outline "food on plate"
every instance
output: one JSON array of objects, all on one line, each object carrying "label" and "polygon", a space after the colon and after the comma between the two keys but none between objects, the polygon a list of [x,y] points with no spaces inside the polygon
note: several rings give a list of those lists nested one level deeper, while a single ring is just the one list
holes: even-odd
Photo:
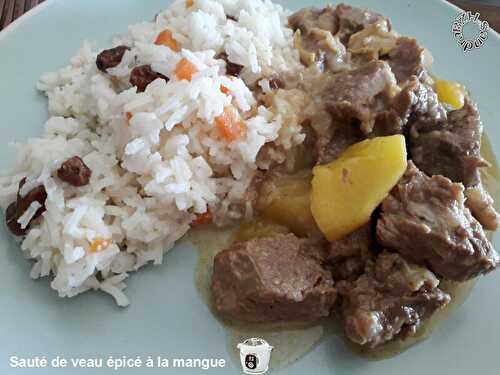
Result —
[{"label": "food on plate", "polygon": [[450,296],[439,289],[439,280],[433,273],[426,268],[418,265],[409,263],[397,253],[391,253],[384,251],[375,260],[371,260],[366,263],[363,274],[354,281],[340,281],[337,286],[339,295],[343,296],[340,312],[344,321],[346,335],[355,343],[375,347],[400,335],[408,335],[415,334],[423,320],[450,302]]},{"label": "food on plate", "polygon": [[220,313],[234,319],[258,322],[267,322],[295,320],[309,321],[318,319],[329,315],[335,301],[336,291],[333,287],[332,275],[322,263],[323,249],[305,239],[300,239],[292,234],[279,234],[272,237],[237,242],[229,248],[219,253],[215,256],[211,289],[213,294],[215,307]]},{"label": "food on plate", "polygon": [[440,101],[449,105],[456,110],[460,109],[464,106],[466,94],[464,87],[458,83],[446,80],[441,80],[437,79],[435,83],[435,90],[437,94]]},{"label": "food on plate", "polygon": [[215,313],[232,320],[255,323],[339,321],[349,341],[371,349],[416,335],[426,322],[453,302],[454,295],[444,287],[451,281],[459,285],[497,269],[500,259],[487,235],[500,226],[500,219],[481,172],[491,166],[481,155],[482,126],[477,108],[463,85],[431,76],[432,55],[416,39],[397,34],[388,18],[371,11],[340,4],[291,12],[267,0],[178,0],[152,21],[133,25],[103,51],[86,41],[67,67],[42,76],[37,87],[48,96],[49,117],[40,136],[18,146],[18,164],[0,179],[0,196],[7,229],[19,239],[22,253],[33,262],[31,278],[50,277],[50,285],[62,297],[72,297],[92,289],[111,294],[121,307],[130,304],[124,292],[127,277],[147,264],[162,264],[163,254],[188,232],[226,227],[234,228],[234,241],[215,256],[210,288]]},{"label": "food on plate", "polygon": [[312,181],[311,210],[314,218],[319,227],[328,240],[333,241],[341,239],[368,222],[373,212],[382,202],[406,170],[407,158],[405,140],[401,134],[387,137],[379,137],[367,140],[354,144],[341,153],[338,158],[328,164],[315,166],[313,170],[314,177]]},{"label": "food on plate", "polygon": [[410,163],[408,170],[383,203],[380,218],[377,223],[377,239],[382,246],[396,250],[407,259],[417,263],[426,264],[437,274],[449,280],[463,281],[491,271],[499,264],[500,258],[487,238],[480,223],[475,219],[465,205],[464,186],[453,182],[441,175],[427,176]]},{"label": "food on plate", "polygon": [[282,225],[286,227],[298,236],[305,236],[318,230],[311,211],[311,176],[309,172],[300,172],[296,174],[289,174],[277,173],[273,175],[267,175],[259,192],[260,197],[256,207],[260,211],[263,218],[268,220],[273,223]]}]

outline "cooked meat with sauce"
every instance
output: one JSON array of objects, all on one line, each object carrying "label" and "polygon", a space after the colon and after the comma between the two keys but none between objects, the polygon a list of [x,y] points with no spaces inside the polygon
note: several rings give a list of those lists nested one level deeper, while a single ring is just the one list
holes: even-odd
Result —
[{"label": "cooked meat with sauce", "polygon": [[396,47],[390,51],[388,55],[388,61],[392,71],[394,74],[399,84],[406,82],[412,77],[421,78],[424,71],[424,51],[415,39],[406,37],[401,37],[396,40]]},{"label": "cooked meat with sauce", "polygon": [[251,322],[295,321],[312,321],[329,315],[335,301],[336,292],[333,286],[332,276],[317,257],[318,252],[309,241],[300,239],[290,234],[236,243],[215,256],[211,288],[216,310],[224,316],[235,319]]},{"label": "cooked meat with sauce", "polygon": [[377,22],[381,21],[387,24],[387,29],[391,29],[390,21],[386,18],[379,14],[366,9],[357,8],[341,3],[335,9],[338,20],[338,29],[337,33],[340,39],[343,43],[347,43],[352,35]]},{"label": "cooked meat with sauce", "polygon": [[417,167],[429,175],[442,175],[449,178],[453,181],[463,183],[465,187],[475,186],[480,183],[480,168],[488,166],[480,154],[482,127],[476,106],[467,99],[461,109],[448,112],[447,119],[423,118],[412,125],[410,134],[411,155]]},{"label": "cooked meat with sauce", "polygon": [[[224,316],[249,322],[310,321],[328,315],[341,320],[347,337],[354,343],[371,348],[413,335],[437,311],[447,307],[452,297],[439,288],[441,279],[460,283],[495,270],[500,260],[484,230],[498,230],[500,219],[492,199],[481,180],[481,169],[489,166],[480,154],[482,127],[477,109],[466,92],[456,84],[435,79],[428,70],[433,58],[416,40],[393,32],[389,19],[375,13],[342,4],[323,8],[305,8],[289,17],[289,25],[294,31],[294,42],[305,70],[300,78],[278,77],[282,85],[271,87],[263,96],[263,103],[274,105],[288,95],[300,99],[300,116],[295,117],[301,126],[306,141],[288,157],[290,162],[281,166],[267,165],[258,171],[245,196],[259,220],[245,224],[245,242],[236,242],[215,257],[212,279],[212,292],[216,310]],[[264,147],[260,154],[264,160],[273,150]],[[296,234],[283,235],[286,229]]]},{"label": "cooked meat with sauce", "polygon": [[397,337],[412,335],[417,331],[424,319],[445,306],[450,302],[450,296],[439,289],[439,280],[433,273],[424,267],[406,262],[400,255],[383,251],[375,261],[369,261],[362,276],[352,282],[341,281],[338,286],[339,296],[342,300],[340,314],[347,337],[357,344],[374,347],[382,344]]},{"label": "cooked meat with sauce", "polygon": [[[315,145],[314,154],[317,163],[324,164],[336,159],[348,146],[368,138],[408,133],[408,124],[420,119],[426,119],[432,121],[439,121],[446,118],[446,112],[444,108],[439,102],[436,94],[430,86],[419,81],[416,77],[412,77],[394,97],[390,97],[392,80],[389,76],[385,87],[381,83],[377,90],[370,93],[366,90],[377,82],[372,80],[375,76],[366,75],[368,67],[373,68],[378,67],[387,72],[386,66],[372,62],[364,67],[353,71],[334,75],[335,79],[327,83],[325,91],[322,95],[324,104],[332,119],[328,127],[317,130],[314,141]],[[339,89],[346,90],[345,97],[329,96],[328,91],[335,91]],[[378,91],[378,97],[370,94]],[[348,97],[350,91],[356,93]],[[344,81],[349,83],[343,85]]]},{"label": "cooked meat with sauce", "polygon": [[350,280],[355,279],[363,273],[366,263],[375,256],[375,250],[376,242],[374,237],[372,221],[371,221],[350,234],[341,240],[331,241],[329,245],[329,250],[328,259],[331,265],[333,276],[335,280]]},{"label": "cooked meat with sauce", "polygon": [[493,198],[490,195],[485,189],[483,185],[479,184],[478,186],[465,189],[466,200],[465,204],[470,210],[473,216],[480,222],[484,229],[494,231],[500,227],[500,217],[494,206]]},{"label": "cooked meat with sauce", "polygon": [[326,164],[338,158],[338,156],[350,146],[364,139],[364,136],[359,128],[350,124],[345,124],[338,122],[332,122],[328,128],[323,130],[319,133],[315,134],[314,147],[314,160],[319,164]]},{"label": "cooked meat with sauce", "polygon": [[442,175],[449,178],[453,181],[463,183],[466,188],[465,193],[467,198],[466,205],[471,211],[473,216],[488,230],[496,230],[499,226],[499,216],[492,204],[493,200],[482,185],[481,176],[481,169],[489,166],[480,154],[482,133],[482,126],[477,108],[467,97],[462,108],[448,112],[447,116],[429,117],[423,117],[419,119],[412,125],[410,133],[411,155],[413,160],[418,167],[428,175]]},{"label": "cooked meat with sauce", "polygon": [[439,101],[436,93],[430,85],[420,82],[416,77],[412,77],[404,86],[399,94],[395,98],[393,102],[393,108],[399,117],[405,134],[411,131],[409,127],[417,121],[439,122],[446,120],[447,116],[446,111],[443,106]]},{"label": "cooked meat with sauce", "polygon": [[329,31],[333,36],[338,36],[342,43],[347,44],[350,36],[360,31],[366,27],[379,21],[385,21],[390,29],[390,23],[386,18],[378,14],[365,9],[356,8],[342,3],[336,6],[328,6],[322,9],[314,8],[305,8],[292,15],[289,19],[289,24],[292,29],[299,29],[306,34],[313,29],[321,29]]},{"label": "cooked meat with sauce", "polygon": [[373,61],[357,69],[333,75],[326,88],[323,93],[326,107],[329,112],[335,121],[346,123],[353,123],[358,126],[365,135],[369,134],[373,129],[379,102],[384,100],[384,94],[388,92],[395,83],[393,76],[388,65],[381,61]]},{"label": "cooked meat with sauce", "polygon": [[[391,29],[389,20],[375,13],[343,4],[339,4],[335,7],[331,6],[322,9],[312,8],[305,8],[292,15],[289,19],[289,25],[295,32],[295,45],[299,52],[302,63],[308,66],[315,66],[322,71],[326,69],[335,72],[349,69],[351,65],[367,63],[372,57],[371,53],[365,56],[366,49],[359,50],[359,41],[354,45],[350,44],[351,36],[356,35],[368,30],[367,34],[375,31],[374,26],[388,33]],[[370,36],[363,34],[361,39]],[[391,35],[392,40],[396,37]]]},{"label": "cooked meat with sauce", "polygon": [[500,258],[487,238],[480,223],[471,215],[470,211],[465,205],[464,186],[441,176],[427,177],[411,163],[405,175],[382,204],[382,213],[377,225],[377,237],[382,246],[398,252],[409,261],[426,264],[438,275],[451,280],[462,281],[493,271],[500,262]]}]

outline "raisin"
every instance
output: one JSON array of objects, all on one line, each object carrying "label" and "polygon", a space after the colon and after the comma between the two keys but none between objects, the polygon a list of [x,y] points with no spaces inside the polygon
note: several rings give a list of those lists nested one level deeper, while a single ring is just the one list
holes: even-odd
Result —
[{"label": "raisin", "polygon": [[17,201],[17,213],[18,217],[22,216],[22,215],[35,200],[42,205],[41,206],[31,220],[34,220],[40,216],[45,210],[45,203],[47,195],[44,185],[39,185],[30,191],[23,197],[19,197]]},{"label": "raisin", "polygon": [[126,46],[121,45],[111,49],[104,50],[97,56],[96,63],[98,69],[106,74],[108,68],[109,69],[115,67],[121,63],[123,56],[127,50],[130,50],[130,48]]},{"label": "raisin", "polygon": [[269,79],[269,84],[270,88],[274,90],[278,89],[283,88],[285,87],[284,82],[279,78],[271,78],[273,79]]},{"label": "raisin", "polygon": [[132,86],[136,86],[138,92],[144,92],[146,88],[150,83],[159,78],[164,80],[168,82],[169,80],[167,77],[157,72],[153,71],[150,65],[143,65],[137,67],[133,69],[130,75],[130,82]]},{"label": "raisin", "polygon": [[16,236],[21,236],[25,234],[26,234],[28,228],[22,229],[20,224],[17,221],[19,218],[17,214],[17,204],[16,202],[12,202],[8,207],[5,214],[6,216],[5,221],[6,219],[6,224],[10,231]]},{"label": "raisin", "polygon": [[243,68],[245,68],[243,66],[229,61],[227,53],[223,52],[221,52],[214,57],[217,59],[221,59],[225,61],[226,63],[226,74],[230,75],[231,76],[239,77]]},{"label": "raisin", "polygon": [[[30,191],[23,197],[21,196],[20,191],[26,181],[26,177],[20,181],[17,196],[17,200],[9,205],[5,213],[7,226],[14,235],[19,236],[25,235],[32,221],[39,217],[46,210],[45,205],[47,194],[44,186],[42,185],[36,187]],[[17,221],[35,200],[42,205],[37,211],[26,228],[23,229]]]},{"label": "raisin", "polygon": [[84,186],[88,184],[91,176],[92,172],[80,157],[74,156],[63,163],[57,172],[58,177],[62,180],[68,183],[73,186],[78,187]]}]

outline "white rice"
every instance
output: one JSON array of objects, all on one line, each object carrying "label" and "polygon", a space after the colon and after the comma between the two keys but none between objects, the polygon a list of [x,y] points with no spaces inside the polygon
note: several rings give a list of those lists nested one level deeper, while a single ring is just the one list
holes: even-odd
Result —
[{"label": "white rice", "polygon": [[[101,290],[112,295],[119,306],[126,306],[129,302],[123,291],[128,273],[149,263],[160,264],[163,256],[190,228],[190,222],[198,215],[210,209],[219,225],[252,214],[244,196],[257,168],[257,153],[266,144],[270,146],[269,159],[260,162],[260,169],[285,160],[284,154],[304,139],[292,105],[283,104],[287,114],[258,103],[252,90],[259,86],[268,92],[270,76],[300,70],[299,57],[292,44],[292,31],[286,27],[288,12],[267,0],[197,0],[188,10],[185,0],[178,0],[153,21],[130,26],[127,34],[115,39],[112,46],[125,44],[131,47],[119,65],[104,74],[97,70],[95,62],[98,51],[88,42],[84,43],[69,65],[56,72],[43,74],[37,86],[47,95],[50,118],[45,124],[43,135],[16,146],[18,153],[18,164],[9,174],[0,178],[0,202],[4,209],[16,199],[18,182],[24,177],[28,179],[19,194],[23,195],[42,183],[47,191],[46,209],[39,221],[32,224],[21,245],[24,255],[35,262],[30,277],[52,276],[51,286],[62,297],[72,297],[88,290]],[[230,143],[219,136],[214,126],[214,120],[230,104],[237,108],[247,127],[246,135]],[[82,187],[74,187],[60,180],[55,172],[64,160],[79,155],[92,171],[91,183]],[[141,94],[127,82],[133,67],[150,63],[153,69],[170,78],[169,83],[157,79]],[[187,59],[200,70],[190,82],[177,80],[173,70],[182,57]],[[243,65],[242,79],[227,78],[222,62],[213,57],[223,51],[227,53],[231,61]],[[182,47],[180,53],[153,43],[163,29],[169,29]],[[35,201],[18,220],[22,228],[26,227],[40,206]],[[94,240],[111,240],[106,248],[92,251]],[[231,90],[231,96],[220,92],[221,84]],[[225,14],[238,17],[239,23],[228,19]],[[124,115],[128,112],[134,114],[129,122]]]}]

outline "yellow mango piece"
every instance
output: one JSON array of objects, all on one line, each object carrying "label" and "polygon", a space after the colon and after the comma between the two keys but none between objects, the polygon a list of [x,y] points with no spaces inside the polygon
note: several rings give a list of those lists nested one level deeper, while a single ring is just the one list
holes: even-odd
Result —
[{"label": "yellow mango piece", "polygon": [[283,176],[275,181],[276,189],[271,193],[270,202],[262,211],[262,217],[272,222],[285,226],[298,236],[304,237],[309,234],[317,232],[318,230],[311,212],[310,196],[311,190],[311,177],[310,172],[306,173],[301,173],[291,176]]},{"label": "yellow mango piece", "polygon": [[278,224],[273,223],[260,219],[256,219],[256,220],[244,223],[240,226],[234,237],[234,241],[244,241],[254,239],[269,237],[282,233],[283,234],[288,232],[287,228]]},{"label": "yellow mango piece", "polygon": [[456,82],[444,80],[435,80],[435,90],[438,96],[439,101],[445,103],[449,104],[452,108],[456,110],[462,108],[464,104],[465,94],[465,88],[460,84]]},{"label": "yellow mango piece", "polygon": [[323,234],[331,241],[340,239],[367,223],[376,207],[381,203],[402,176],[407,167],[407,157],[405,139],[401,134],[387,137],[380,137],[363,141],[349,147],[339,158],[327,165],[316,166],[313,171],[311,202],[311,211],[316,222]]}]

